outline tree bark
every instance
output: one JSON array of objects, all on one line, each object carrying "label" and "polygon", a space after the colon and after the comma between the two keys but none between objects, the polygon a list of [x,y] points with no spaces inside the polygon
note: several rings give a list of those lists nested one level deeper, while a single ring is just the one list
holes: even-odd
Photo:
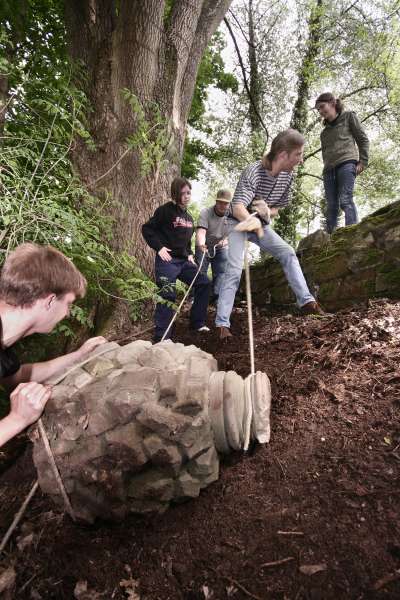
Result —
[{"label": "tree bark", "polygon": [[[79,141],[73,156],[74,163],[80,176],[92,193],[101,199],[106,197],[111,199],[110,211],[114,219],[113,244],[118,251],[126,250],[137,258],[139,266],[151,273],[154,253],[147,247],[141,235],[141,227],[159,205],[168,200],[170,182],[179,172],[186,126],[198,69],[203,52],[230,4],[232,0],[175,0],[169,15],[164,0],[122,0],[118,3],[108,0],[69,0],[66,4],[66,20],[70,56],[81,62],[87,75],[86,90],[93,111],[88,115],[89,127],[96,147],[95,151],[90,150],[83,141]],[[157,105],[165,122],[165,135],[167,144],[165,167],[154,163],[149,174],[141,176],[141,150],[128,150],[126,139],[137,131],[138,117],[120,92],[125,88],[129,89],[140,100],[150,127],[154,125],[151,107]]]},{"label": "tree bark", "polygon": [[255,156],[259,149],[258,138],[262,133],[259,115],[261,112],[261,87],[259,74],[257,53],[256,46],[256,36],[254,26],[254,21],[253,0],[249,0],[248,9],[248,30],[249,36],[248,53],[250,72],[250,91],[253,102],[250,102],[249,107],[249,114],[251,130],[252,134],[255,159],[259,157]]}]

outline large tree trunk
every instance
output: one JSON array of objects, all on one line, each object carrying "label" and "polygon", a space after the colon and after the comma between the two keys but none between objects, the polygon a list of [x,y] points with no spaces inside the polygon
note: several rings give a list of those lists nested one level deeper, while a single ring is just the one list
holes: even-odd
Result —
[{"label": "large tree trunk", "polygon": [[[117,250],[127,250],[136,257],[140,266],[150,273],[154,257],[141,237],[141,226],[159,205],[167,200],[169,183],[179,172],[186,126],[198,68],[204,50],[232,0],[176,0],[170,3],[163,0],[122,0],[118,3],[107,0],[69,0],[66,4],[66,20],[70,53],[73,59],[81,61],[87,74],[87,93],[93,109],[89,116],[90,129],[97,149],[93,152],[82,142],[77,147],[73,159],[81,178],[91,191],[100,198],[108,197],[112,200],[111,211],[114,218],[113,244]],[[162,163],[152,164],[150,172],[145,176],[141,175],[141,150],[128,150],[126,139],[136,133],[139,119],[121,93],[124,88],[129,89],[139,100],[145,111],[146,119],[157,133],[156,123],[152,121],[152,106],[158,107],[165,122],[166,149]]]}]

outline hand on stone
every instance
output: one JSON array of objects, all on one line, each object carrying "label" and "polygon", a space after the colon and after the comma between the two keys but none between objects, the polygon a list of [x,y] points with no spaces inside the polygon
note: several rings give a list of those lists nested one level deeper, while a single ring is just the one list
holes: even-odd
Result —
[{"label": "hand on stone", "polygon": [[78,351],[77,351],[79,359],[83,358],[87,355],[91,353],[96,347],[107,342],[107,340],[102,336],[98,336],[96,337],[90,338],[84,342],[84,344],[80,347]]},{"label": "hand on stone", "polygon": [[10,395],[10,412],[9,417],[19,425],[21,430],[36,421],[40,416],[46,403],[51,395],[51,387],[34,382],[20,383]]}]

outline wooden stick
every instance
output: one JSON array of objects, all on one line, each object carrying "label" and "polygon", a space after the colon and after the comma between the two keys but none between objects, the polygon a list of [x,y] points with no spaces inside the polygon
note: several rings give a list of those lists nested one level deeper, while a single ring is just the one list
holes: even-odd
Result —
[{"label": "wooden stick", "polygon": [[372,587],[372,589],[376,591],[387,585],[387,584],[400,578],[400,569],[398,569],[394,571],[396,572],[387,575],[378,580]]},{"label": "wooden stick", "polygon": [[259,567],[263,568],[266,568],[278,566],[286,563],[296,559],[293,557],[289,557],[275,561],[264,563]]},{"label": "wooden stick", "polygon": [[23,516],[28,505],[38,488],[38,481],[36,480],[24,502],[18,512],[15,516],[13,521],[2,540],[0,547],[0,552],[2,552],[6,545],[14,530]]},{"label": "wooden stick", "polygon": [[304,532],[298,531],[286,531],[278,530],[277,533],[279,535],[298,536],[303,536],[304,534]]},{"label": "wooden stick", "polygon": [[65,507],[67,511],[73,520],[76,521],[76,517],[66,491],[51,449],[46,431],[41,418],[38,421],[38,426],[47,455],[48,456],[53,473],[59,487],[62,496],[64,501]]}]

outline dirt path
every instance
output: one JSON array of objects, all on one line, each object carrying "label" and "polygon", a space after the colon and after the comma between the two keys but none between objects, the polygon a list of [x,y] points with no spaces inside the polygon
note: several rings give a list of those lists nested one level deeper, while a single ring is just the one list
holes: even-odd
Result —
[{"label": "dirt path", "polygon": [[[87,581],[90,594],[77,597],[83,599],[173,600],[318,599],[400,599],[400,304],[377,301],[364,308],[325,318],[276,317],[270,319],[256,315],[256,369],[265,370],[272,380],[273,396],[271,444],[254,448],[247,456],[231,456],[222,466],[220,480],[202,493],[200,499],[175,507],[153,520],[132,518],[117,526],[102,524],[89,528],[78,527],[58,514],[48,499],[38,494],[0,564],[16,563],[18,599],[73,599],[77,581]],[[234,369],[243,376],[249,373],[245,312],[235,312],[233,341],[220,347],[214,334],[197,338],[186,330],[187,318],[181,317],[175,340],[196,344],[215,355],[222,370]],[[0,480],[1,530],[6,528],[35,477],[28,452],[4,472]],[[17,538],[24,539],[32,532],[32,540],[22,551],[16,547]]]}]

